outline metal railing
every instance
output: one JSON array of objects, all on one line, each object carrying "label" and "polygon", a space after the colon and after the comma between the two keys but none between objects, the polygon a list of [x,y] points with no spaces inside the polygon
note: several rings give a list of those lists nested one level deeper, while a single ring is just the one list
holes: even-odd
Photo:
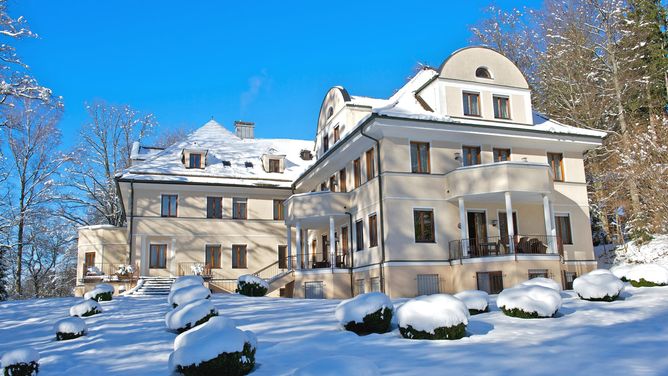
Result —
[{"label": "metal railing", "polygon": [[196,275],[200,275],[204,278],[211,278],[213,275],[213,270],[211,266],[203,262],[182,262],[178,263],[177,272],[178,276]]},{"label": "metal railing", "polygon": [[[332,264],[330,260],[330,253],[310,253],[305,256],[307,257],[300,257],[300,264],[297,263],[297,256],[295,255],[285,258],[285,265],[289,266],[288,262],[291,261],[292,269],[316,269],[331,268]],[[345,255],[337,254],[335,257],[335,268],[350,268],[350,254]]]},{"label": "metal railing", "polygon": [[82,266],[82,278],[81,282],[89,281],[98,279],[108,281],[130,281],[138,279],[139,275],[139,269],[136,265],[129,268],[130,265],[121,263],[100,263],[88,264],[84,263]]},{"label": "metal railing", "polygon": [[557,249],[556,237],[545,235],[515,235],[512,240],[512,246],[510,237],[489,237],[482,239],[477,238],[454,240],[449,243],[449,259],[453,260],[465,258],[470,258],[487,257],[518,254],[552,254],[551,249]]}]

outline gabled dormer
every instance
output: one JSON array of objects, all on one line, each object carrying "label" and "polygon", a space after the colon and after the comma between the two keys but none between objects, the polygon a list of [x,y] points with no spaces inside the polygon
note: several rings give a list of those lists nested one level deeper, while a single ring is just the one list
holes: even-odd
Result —
[{"label": "gabled dormer", "polygon": [[201,149],[184,149],[182,152],[182,162],[186,169],[204,169],[206,166],[206,158],[209,150]]},{"label": "gabled dormer", "polygon": [[264,171],[270,173],[283,173],[285,169],[285,159],[286,155],[277,153],[279,152],[275,149],[271,148],[264,153],[261,158],[263,166]]}]

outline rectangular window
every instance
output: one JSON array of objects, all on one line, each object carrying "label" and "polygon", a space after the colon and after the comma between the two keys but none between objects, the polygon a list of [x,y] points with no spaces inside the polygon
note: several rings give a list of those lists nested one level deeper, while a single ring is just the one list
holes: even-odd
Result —
[{"label": "rectangular window", "polygon": [[320,191],[328,191],[329,189],[327,185],[327,182],[323,182],[320,187]]},{"label": "rectangular window", "polygon": [[242,269],[247,268],[247,245],[240,245],[232,245],[232,268],[237,269]]},{"label": "rectangular window", "polygon": [[221,269],[221,245],[205,245],[205,265],[210,269]]},{"label": "rectangular window", "polygon": [[564,289],[567,290],[572,290],[573,288],[573,282],[577,277],[577,273],[573,272],[564,271]]},{"label": "rectangular window", "polygon": [[364,225],[363,220],[359,220],[355,223],[356,239],[356,251],[359,251],[364,249]]},{"label": "rectangular window", "polygon": [[273,201],[273,216],[274,220],[284,220],[284,201],[280,199],[276,199],[274,200]]},{"label": "rectangular window", "polygon": [[354,187],[357,188],[361,186],[361,162],[359,158],[355,160],[354,160],[353,164],[354,176]]},{"label": "rectangular window", "polygon": [[371,288],[371,292],[381,292],[381,290],[380,277],[372,277],[370,280]]},{"label": "rectangular window", "polygon": [[222,219],[222,197],[207,197],[207,218],[213,218]]},{"label": "rectangular window", "polygon": [[336,189],[337,186],[336,175],[332,175],[329,180],[329,183],[330,191],[334,192],[338,191]]},{"label": "rectangular window", "polygon": [[370,244],[369,245],[370,247],[374,247],[378,246],[377,225],[377,215],[375,214],[371,214],[368,219],[369,221],[369,240]]},{"label": "rectangular window", "polygon": [[355,295],[365,294],[365,280],[363,279],[357,279],[355,285]]},{"label": "rectangular window", "polygon": [[469,116],[480,116],[479,95],[478,93],[465,92],[463,93],[464,115]]},{"label": "rectangular window", "polygon": [[541,278],[549,278],[547,269],[529,269],[528,272],[528,279]]},{"label": "rectangular window", "polygon": [[166,253],[167,245],[163,244],[150,244],[150,255],[149,268],[158,269],[162,269],[166,268]]},{"label": "rectangular window", "polygon": [[342,252],[345,258],[349,251],[349,238],[348,240],[349,235],[349,231],[347,226],[343,226],[341,230],[341,240]]},{"label": "rectangular window", "polygon": [[162,195],[161,204],[161,217],[177,217],[177,203],[178,195]]},{"label": "rectangular window", "polygon": [[438,274],[417,274],[417,284],[418,296],[436,294],[440,294],[440,278]]},{"label": "rectangular window", "polygon": [[415,142],[410,142],[411,156],[411,168],[413,173],[430,173],[430,158],[429,143]]},{"label": "rectangular window", "polygon": [[274,173],[280,173],[280,160],[278,159],[269,159],[268,163],[269,167],[269,171],[267,172]]},{"label": "rectangular window", "polygon": [[510,161],[510,156],[511,152],[510,149],[494,148],[493,151],[493,158],[494,162],[497,162]]},{"label": "rectangular window", "polygon": [[304,282],[305,296],[306,299],[324,299],[324,281],[310,281],[310,282]]},{"label": "rectangular window", "polygon": [[375,177],[374,151],[374,149],[373,148],[368,150],[365,154],[366,168],[366,180],[369,181]]},{"label": "rectangular window", "polygon": [[233,219],[247,219],[247,199],[245,198],[233,198]]},{"label": "rectangular window", "polygon": [[555,214],[555,224],[557,236],[557,239],[560,251],[562,251],[562,245],[566,244],[571,245],[573,244],[572,237],[570,218],[569,214]]},{"label": "rectangular window", "polygon": [[86,252],[85,255],[85,263],[86,269],[95,265],[95,260],[96,252]]},{"label": "rectangular window", "polygon": [[504,96],[498,96],[494,95],[493,97],[494,117],[498,119],[510,119],[509,98]]},{"label": "rectangular window", "polygon": [[338,125],[334,127],[333,134],[333,142],[335,143],[339,141],[340,137],[340,129],[339,125]]},{"label": "rectangular window", "polygon": [[323,152],[327,152],[329,149],[329,138],[327,134],[324,134],[322,138],[323,148]]},{"label": "rectangular window", "polygon": [[344,168],[339,171],[339,191],[344,193],[347,192],[346,179],[346,169]]},{"label": "rectangular window", "polygon": [[435,242],[434,229],[433,210],[414,210],[414,218],[415,238],[415,242]]},{"label": "rectangular window", "polygon": [[490,294],[496,294],[500,293],[503,289],[503,279],[501,271],[495,271],[491,272],[480,272],[476,273],[477,283],[477,290],[485,291]]},{"label": "rectangular window", "polygon": [[563,154],[559,153],[547,153],[548,163],[553,173],[554,179],[556,181],[564,181]]},{"label": "rectangular window", "polygon": [[191,153],[189,156],[189,168],[202,168],[201,159],[202,161],[202,155],[198,153]]},{"label": "rectangular window", "polygon": [[463,166],[469,166],[481,164],[481,148],[472,146],[462,146],[463,154]]},{"label": "rectangular window", "polygon": [[278,248],[278,265],[279,269],[287,269],[288,262],[287,261],[287,246],[285,245],[279,245]]}]

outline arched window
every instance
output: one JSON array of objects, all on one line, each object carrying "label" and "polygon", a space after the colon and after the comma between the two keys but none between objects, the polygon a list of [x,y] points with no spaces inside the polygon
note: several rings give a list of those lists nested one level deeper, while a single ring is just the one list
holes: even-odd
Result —
[{"label": "arched window", "polygon": [[476,77],[481,78],[490,79],[492,78],[490,73],[488,69],[484,67],[481,67],[477,68],[475,73]]},{"label": "arched window", "polygon": [[327,119],[331,118],[333,115],[334,110],[333,107],[329,107],[327,113]]}]

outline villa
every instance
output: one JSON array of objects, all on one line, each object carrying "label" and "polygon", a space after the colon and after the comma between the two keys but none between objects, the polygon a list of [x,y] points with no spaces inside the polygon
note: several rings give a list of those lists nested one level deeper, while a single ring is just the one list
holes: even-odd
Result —
[{"label": "villa", "polygon": [[212,119],[181,142],[164,149],[134,147],[132,166],[116,177],[127,220],[127,227],[91,226],[79,230],[79,293],[103,279],[127,288],[138,277],[171,277],[200,273],[214,291],[232,291],[239,275],[255,274],[269,281],[271,294],[299,298],[346,298],[369,291],[382,291],[394,298],[475,289],[495,293],[529,278],[550,277],[570,289],[574,277],[595,269],[583,153],[600,145],[606,133],[564,125],[533,111],[528,83],[518,68],[506,57],[486,47],[468,47],[455,52],[437,69],[424,67],[390,98],[382,99],[351,95],[341,86],[327,91],[319,112],[314,141],[254,138],[254,123],[236,122],[234,134]]}]

